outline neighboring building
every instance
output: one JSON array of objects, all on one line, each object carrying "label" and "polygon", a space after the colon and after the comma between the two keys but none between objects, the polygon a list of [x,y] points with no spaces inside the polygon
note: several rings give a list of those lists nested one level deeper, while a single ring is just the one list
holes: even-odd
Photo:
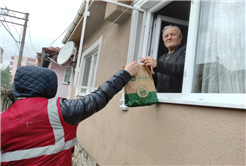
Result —
[{"label": "neighboring building", "polygon": [[[58,80],[58,87],[56,96],[66,98],[68,97],[69,86],[70,84],[70,77],[72,73],[72,65],[69,61],[62,65],[60,65],[56,63],[57,59],[57,57],[61,49],[62,48],[56,47],[43,47],[42,49],[42,53],[37,53],[37,56],[39,60],[38,62],[39,66],[48,68],[52,70],[56,73]],[[73,56],[72,54],[72,56],[71,59]]]},{"label": "neighboring building", "polygon": [[147,0],[134,2],[134,11],[130,5],[132,1],[85,1],[80,8],[74,20],[73,25],[68,31],[63,40],[64,44],[70,41],[74,41],[79,51],[73,59],[77,61],[74,76],[71,80],[74,86],[70,94],[71,98],[83,97],[109,78],[129,62],[140,57],[151,56],[156,59],[163,53],[165,48],[163,44],[161,31],[164,26],[174,24],[180,27],[184,36],[183,40],[187,47],[182,93],[158,93],[159,103],[151,106],[128,108],[124,105],[124,93],[117,93],[104,109],[79,124],[77,133],[78,141],[94,160],[100,165],[245,165],[245,139],[246,135],[245,128],[245,120],[246,114],[245,110],[246,78],[246,49],[245,45],[246,31],[246,1],[157,1]]},{"label": "neighboring building", "polygon": [[[16,73],[18,61],[19,56],[17,55],[13,56],[11,56],[11,59],[14,61],[10,61],[10,69],[12,77],[12,81],[13,83],[15,73]],[[22,60],[20,66],[27,66],[32,65],[37,66],[38,62],[37,58],[24,57],[23,55]]]}]

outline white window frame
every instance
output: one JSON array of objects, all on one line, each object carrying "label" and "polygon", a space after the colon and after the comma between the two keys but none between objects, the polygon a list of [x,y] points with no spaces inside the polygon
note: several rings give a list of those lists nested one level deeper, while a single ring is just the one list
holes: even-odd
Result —
[{"label": "white window frame", "polygon": [[[90,93],[96,89],[98,88],[96,86],[95,88],[96,76],[98,67],[98,63],[100,55],[103,38],[103,36],[101,36],[98,40],[85,51],[82,55],[80,65],[80,69],[78,75],[78,82],[76,86],[75,98],[77,96],[84,96]],[[91,56],[94,57],[95,54],[97,54],[96,58],[97,58],[95,66],[91,65],[90,68],[88,81],[92,79],[93,82],[91,87],[87,86],[82,86],[82,82],[84,75],[86,59]],[[81,92],[82,89],[86,89],[86,91],[85,93]],[[94,61],[94,58],[92,58],[91,63],[95,62]],[[91,73],[92,69],[93,67],[94,69],[94,73]]]},{"label": "white window frame", "polygon": [[[198,34],[198,29],[200,9],[200,1],[194,1],[192,0],[191,3],[189,24],[188,29],[187,44],[185,65],[183,82],[182,93],[157,93],[158,98],[159,102],[168,103],[182,104],[202,106],[217,107],[224,108],[228,108],[245,109],[246,107],[245,101],[246,95],[244,94],[216,94],[196,93],[192,93],[192,89],[195,65],[196,50],[196,46]],[[166,5],[172,1],[161,1],[152,7],[148,8],[145,12],[144,25],[143,42],[139,47],[139,49],[142,49],[142,57],[148,56],[148,50],[150,47],[150,34],[152,33],[151,24],[153,17],[153,13],[164,7]],[[132,44],[130,39],[129,50],[134,53],[134,47],[133,49],[134,44]],[[138,7],[140,7],[147,3],[151,4],[151,0],[147,0]],[[133,12],[132,22],[136,22],[139,20],[135,17]],[[128,51],[128,62],[132,60],[132,56]]]},{"label": "white window frame", "polygon": [[[71,74],[72,76],[72,66],[65,66],[65,68],[63,78],[63,84],[70,84]],[[70,73],[69,79],[70,77],[69,82],[69,83],[67,82],[65,82],[65,76],[67,72],[68,68],[70,68],[70,72],[69,75]]]}]

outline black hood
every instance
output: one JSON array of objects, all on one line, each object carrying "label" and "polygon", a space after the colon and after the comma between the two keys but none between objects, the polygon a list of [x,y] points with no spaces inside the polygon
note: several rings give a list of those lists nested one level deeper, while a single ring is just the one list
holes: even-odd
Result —
[{"label": "black hood", "polygon": [[55,97],[57,90],[58,85],[57,82],[57,76],[55,72],[49,69],[37,66],[22,66],[17,69],[14,79],[14,95],[17,97],[40,97],[51,98]]}]

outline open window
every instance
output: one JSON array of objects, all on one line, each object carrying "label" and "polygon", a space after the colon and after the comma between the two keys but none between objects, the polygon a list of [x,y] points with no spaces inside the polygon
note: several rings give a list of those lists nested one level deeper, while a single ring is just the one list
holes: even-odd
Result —
[{"label": "open window", "polygon": [[169,50],[165,47],[162,36],[162,31],[165,26],[171,25],[175,25],[179,27],[183,35],[182,44],[186,45],[187,43],[188,26],[189,22],[190,6],[190,1],[173,1],[163,7],[157,11],[153,13],[153,23],[151,41],[150,50],[149,55],[155,59],[156,59],[165,53]]},{"label": "open window", "polygon": [[[246,1],[157,1],[149,0],[135,4],[140,8],[145,10],[144,12],[140,11],[133,11],[132,23],[140,22],[142,26],[132,26],[131,31],[128,56],[128,62],[133,60],[134,53],[138,53],[138,57],[142,57],[151,56],[156,59],[166,51],[162,38],[161,32],[164,26],[171,24],[179,26],[183,34],[183,44],[186,44],[186,55],[182,89],[182,93],[158,93],[158,98],[160,102],[183,104],[188,104],[206,106],[234,108],[245,109],[246,77],[246,53],[245,49],[246,33]],[[135,35],[139,29],[140,36]]]}]

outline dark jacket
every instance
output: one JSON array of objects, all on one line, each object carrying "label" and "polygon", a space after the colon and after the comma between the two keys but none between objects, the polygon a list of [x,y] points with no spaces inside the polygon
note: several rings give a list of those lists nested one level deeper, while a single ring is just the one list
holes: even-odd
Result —
[{"label": "dark jacket", "polygon": [[182,90],[183,75],[184,69],[186,46],[184,45],[180,45],[170,56],[167,61],[166,59],[168,55],[167,53],[164,54],[157,59],[157,66],[154,70],[153,78],[154,78],[157,91],[157,92],[176,93],[180,93]]},{"label": "dark jacket", "polygon": [[78,99],[74,99],[68,100],[64,99],[60,100],[60,103],[63,117],[66,122],[73,125],[77,125],[77,124],[93,114],[98,111],[105,107],[115,94],[119,92],[128,82],[131,78],[131,76],[127,71],[123,70],[117,72],[114,76],[109,79],[104,83],[100,85],[98,89],[90,94],[89,94],[82,98]]},{"label": "dark jacket", "polygon": [[[63,117],[66,122],[72,125],[78,125],[80,122],[106,106],[110,99],[117,93],[127,84],[131,77],[131,76],[128,72],[124,70],[119,70],[115,75],[99,86],[99,88],[90,94],[86,95],[86,96],[79,99],[60,99],[60,105]],[[40,97],[51,98],[55,97],[57,90],[57,76],[53,71],[46,68],[34,66],[22,66],[17,69],[14,80],[15,84],[14,85],[14,93],[16,97]]]}]

